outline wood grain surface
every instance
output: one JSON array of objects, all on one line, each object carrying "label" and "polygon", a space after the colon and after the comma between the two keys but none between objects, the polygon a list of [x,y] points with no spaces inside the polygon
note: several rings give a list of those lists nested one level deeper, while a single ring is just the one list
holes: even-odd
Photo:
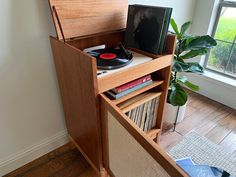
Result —
[{"label": "wood grain surface", "polygon": [[97,87],[96,65],[95,61],[90,56],[86,55],[81,51],[51,37],[50,39],[53,52],[56,69],[62,98],[65,115],[66,123],[68,131],[71,137],[74,141],[79,146],[81,151],[85,154],[92,166],[99,173],[102,168],[101,139],[99,113],[99,107]]},{"label": "wood grain surface", "polygon": [[[72,38],[105,32],[118,30],[126,28],[127,13],[128,9],[128,0],[101,0],[97,1],[87,0],[49,0],[50,6],[54,6],[57,12],[61,25],[64,35],[66,39]],[[57,33],[59,39],[62,39],[62,35],[54,12],[52,12],[53,18]]]},{"label": "wood grain surface", "polygon": [[71,176],[78,177],[99,177],[96,173],[91,167],[79,151],[70,143],[67,144],[41,157],[10,173],[4,176],[5,177],[73,177]]},{"label": "wood grain surface", "polygon": [[98,78],[98,87],[99,93],[102,93],[106,91],[126,83],[133,80],[137,79],[141,77],[162,69],[167,67],[171,65],[172,61],[172,55],[166,55],[159,58],[153,59],[152,61],[146,62],[142,64],[131,67],[127,69],[122,70],[118,72],[112,73],[108,75],[103,76]]}]

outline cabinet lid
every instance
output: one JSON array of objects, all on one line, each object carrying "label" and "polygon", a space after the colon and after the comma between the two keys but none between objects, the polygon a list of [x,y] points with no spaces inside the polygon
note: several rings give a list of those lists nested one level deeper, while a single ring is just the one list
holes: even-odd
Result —
[{"label": "cabinet lid", "polygon": [[54,22],[58,38],[59,39],[67,39],[89,35],[94,34],[118,30],[126,28],[127,13],[128,9],[128,0],[49,0],[52,12]]}]

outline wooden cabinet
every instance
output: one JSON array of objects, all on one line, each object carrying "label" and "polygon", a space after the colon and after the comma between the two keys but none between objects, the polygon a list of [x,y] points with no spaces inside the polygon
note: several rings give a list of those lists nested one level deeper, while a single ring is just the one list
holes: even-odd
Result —
[{"label": "wooden cabinet", "polygon": [[[96,59],[82,51],[86,48],[103,44],[107,46],[116,46],[124,40],[125,24],[128,4],[126,0],[100,0],[102,1],[80,0],[49,0],[57,33],[57,37],[50,37],[50,39],[64,110],[66,123],[69,135],[72,141],[100,176],[107,176],[107,172],[110,176],[122,177],[155,176],[185,176],[185,174],[175,163],[157,144],[161,132],[164,104],[166,101],[167,92],[176,37],[170,34],[167,38],[166,53],[161,56],[151,54],[133,49],[133,51],[141,54],[150,57],[150,61],[103,75],[97,77],[97,72]],[[139,105],[155,97],[159,97],[159,105],[157,111],[157,117],[155,125],[150,131],[144,132],[133,122],[129,119],[124,111],[131,108],[124,105],[128,103],[134,107]],[[146,75],[151,74],[154,83],[116,100],[109,99],[104,93],[111,89]]]}]

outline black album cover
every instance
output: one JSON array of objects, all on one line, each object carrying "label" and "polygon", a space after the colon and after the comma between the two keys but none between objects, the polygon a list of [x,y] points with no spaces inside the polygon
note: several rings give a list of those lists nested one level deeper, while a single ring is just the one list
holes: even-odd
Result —
[{"label": "black album cover", "polygon": [[163,51],[164,46],[171,16],[172,10],[172,8],[162,7],[151,6],[139,5],[129,5],[127,24],[125,36],[125,44],[126,46],[131,48],[135,48],[148,52],[156,54],[161,54]]}]

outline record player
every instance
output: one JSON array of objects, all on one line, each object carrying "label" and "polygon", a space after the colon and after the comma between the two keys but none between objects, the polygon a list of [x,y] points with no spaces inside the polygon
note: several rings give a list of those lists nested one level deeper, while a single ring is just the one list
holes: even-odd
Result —
[{"label": "record player", "polygon": [[125,66],[129,64],[133,61],[133,55],[131,52],[124,48],[125,47],[121,44],[120,43],[119,48],[112,47],[108,48],[104,47],[105,48],[91,50],[87,51],[88,54],[96,58],[97,66],[98,69],[109,70],[120,68]]},{"label": "record player", "polygon": [[115,47],[110,48],[106,48],[106,45],[104,45],[96,46],[84,49],[83,51],[94,57],[95,57],[97,64],[97,73],[98,77],[106,75],[126,69],[152,60],[152,58],[133,51],[131,50],[125,49],[123,45],[119,43],[119,47],[113,48]]},{"label": "record player", "polygon": [[[98,57],[103,60],[113,60],[114,57],[120,54],[113,50],[122,43],[124,43],[124,39],[127,16],[128,0],[104,0],[96,1],[86,0],[82,1],[78,0],[49,0],[57,36],[50,39],[63,106],[65,116],[66,124],[70,139],[84,156],[99,176],[114,176],[113,173],[120,173],[119,169],[124,170],[123,166],[118,169],[113,165],[114,160],[123,156],[112,159],[114,156],[112,147],[116,147],[109,137],[115,135],[119,136],[123,133],[114,133],[110,127],[111,123],[118,124],[113,127],[124,127],[126,135],[122,137],[131,137],[135,140],[136,146],[144,152],[152,161],[147,162],[137,161],[137,163],[147,164],[151,163],[171,169],[167,173],[176,174],[182,173],[180,169],[171,161],[160,153],[160,149],[156,147],[151,139],[159,137],[161,131],[163,111],[166,99],[173,55],[175,46],[176,37],[172,35],[167,36],[166,51],[165,55],[156,55],[134,49],[130,50],[134,58],[128,60],[122,67],[114,68],[111,70],[98,69],[96,58],[83,51],[84,49],[105,44],[106,48],[113,51],[106,51],[103,53],[99,53]],[[120,102],[133,97],[144,92],[151,92],[149,96],[160,94],[158,116],[156,127],[147,135],[141,132],[129,121],[117,104],[105,97],[103,93],[111,89],[142,77],[149,74],[152,74],[153,84],[137,92],[131,94],[119,101]],[[135,164],[128,161],[127,162],[130,167]],[[105,73],[98,75],[100,71]],[[135,155],[139,158],[139,152]],[[111,119],[113,122],[106,122]],[[133,151],[128,148],[127,151]]]}]

